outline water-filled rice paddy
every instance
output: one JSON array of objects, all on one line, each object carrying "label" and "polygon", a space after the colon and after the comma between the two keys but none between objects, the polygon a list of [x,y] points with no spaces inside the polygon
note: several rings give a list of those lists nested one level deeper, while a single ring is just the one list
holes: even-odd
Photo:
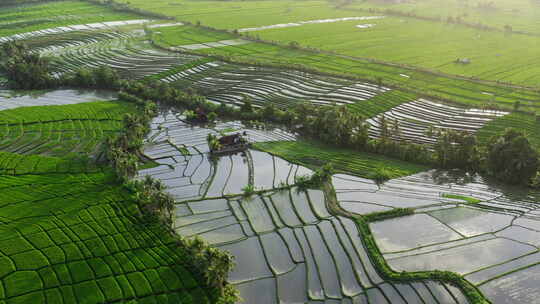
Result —
[{"label": "water-filled rice paddy", "polygon": [[[520,274],[538,283],[538,279],[531,275],[534,271],[533,267],[540,262],[538,258],[540,215],[537,197],[534,193],[530,194],[524,189],[507,188],[493,184],[476,177],[467,179],[453,178],[446,173],[433,171],[390,181],[379,187],[370,181],[347,176],[336,176],[333,181],[341,207],[351,212],[363,214],[395,208],[411,207],[417,209],[414,215],[372,223],[371,228],[378,245],[390,266],[397,271],[447,270],[459,273],[476,285],[495,303],[530,303],[531,299],[540,292],[539,288],[522,289]],[[449,198],[456,197],[475,198],[479,203],[471,204],[465,199]]]},{"label": "water-filled rice paddy", "polygon": [[21,93],[9,90],[0,90],[0,110],[5,110],[23,107],[37,106],[56,105],[64,105],[75,104],[98,101],[111,100],[116,98],[116,93],[111,91],[97,90],[61,90],[37,92],[25,92]]},{"label": "water-filled rice paddy", "polygon": [[397,140],[401,140],[421,144],[432,144],[436,142],[436,135],[427,134],[429,130],[439,130],[448,129],[473,133],[480,129],[493,120],[508,114],[508,112],[489,110],[456,108],[456,107],[437,103],[424,99],[401,104],[368,120],[371,126],[369,132],[371,137],[380,138],[382,131],[382,122],[383,117],[389,125],[393,126],[397,123],[399,127],[399,134],[392,134],[391,137]]},{"label": "water-filled rice paddy", "polygon": [[322,76],[306,73],[268,68],[261,68],[237,65],[220,62],[207,62],[169,76],[162,80],[183,87],[191,87],[202,93],[211,101],[237,105],[242,104],[245,97],[250,97],[254,104],[262,105],[266,102],[271,102],[282,108],[287,108],[292,103],[307,101],[317,105],[342,104],[350,104],[366,100],[389,90],[388,88],[367,83]]},{"label": "water-filled rice paddy", "polygon": [[[433,301],[431,294],[435,294],[441,303],[462,303],[457,300],[464,296],[454,287],[433,282],[424,282],[395,284],[383,281],[371,262],[359,236],[355,223],[351,219],[332,215],[328,209],[327,194],[320,190],[276,189],[294,184],[294,177],[310,174],[311,170],[288,162],[278,157],[261,151],[251,150],[245,153],[221,157],[216,161],[209,157],[206,139],[208,133],[216,134],[221,130],[242,132],[246,130],[254,142],[273,142],[280,138],[293,142],[295,136],[281,130],[259,130],[248,128],[234,122],[220,123],[213,127],[193,126],[183,121],[181,115],[166,111],[154,119],[144,154],[160,165],[139,172],[140,176],[150,175],[164,182],[176,201],[174,228],[181,235],[188,237],[198,236],[218,247],[230,251],[236,258],[237,266],[229,275],[229,280],[236,285],[247,303],[318,303],[323,301],[341,303],[363,303],[367,301],[378,303],[418,303],[424,300]],[[256,190],[267,190],[246,198],[242,196],[243,188],[249,184],[254,185]]]}]

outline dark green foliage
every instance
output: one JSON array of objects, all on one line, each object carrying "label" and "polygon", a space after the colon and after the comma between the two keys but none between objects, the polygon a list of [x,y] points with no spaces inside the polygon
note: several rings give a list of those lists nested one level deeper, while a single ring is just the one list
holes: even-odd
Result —
[{"label": "dark green foliage", "polygon": [[313,189],[317,189],[322,187],[323,183],[330,180],[334,170],[333,169],[331,163],[328,163],[323,166],[319,168],[310,176],[306,176],[296,177],[295,181],[295,185],[299,187],[299,189],[304,190],[309,188]]},{"label": "dark green foliage", "polygon": [[70,75],[62,82],[74,87],[92,88],[107,89],[119,89],[121,86],[121,80],[117,72],[109,67],[105,66],[101,66],[94,69],[89,69],[85,68],[78,70],[74,75]]},{"label": "dark green foliage", "polygon": [[511,127],[519,131],[525,132],[531,145],[536,149],[540,149],[540,120],[536,120],[539,116],[518,112],[514,112],[495,119],[489,122],[477,132],[478,142],[483,145],[487,144],[492,137],[504,133],[507,128]]},{"label": "dark green foliage", "polygon": [[458,168],[473,171],[478,170],[480,165],[480,154],[477,143],[476,136],[470,133],[457,131],[449,129],[446,129],[436,132],[437,141],[434,146],[436,162],[440,168]]},{"label": "dark green foliage", "polygon": [[502,181],[513,184],[528,184],[533,176],[535,176],[539,166],[538,152],[533,148],[524,133],[511,129],[507,129],[502,135],[494,136],[489,142],[487,146],[487,168],[493,176]]},{"label": "dark green foliage", "polygon": [[410,208],[396,208],[388,211],[376,212],[364,215],[364,219],[368,222],[371,222],[380,221],[392,218],[410,215],[414,214],[414,209]]},{"label": "dark green foliage", "polygon": [[5,74],[11,86],[20,89],[43,89],[53,87],[57,85],[57,81],[50,74],[49,60],[35,53],[31,53],[26,45],[18,42],[10,42],[2,44],[0,51],[0,62],[1,66],[0,68]]}]

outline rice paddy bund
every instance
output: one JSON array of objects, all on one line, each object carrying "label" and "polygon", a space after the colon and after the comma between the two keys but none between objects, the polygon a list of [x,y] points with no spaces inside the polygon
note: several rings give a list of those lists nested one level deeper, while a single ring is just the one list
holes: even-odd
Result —
[{"label": "rice paddy bund", "polygon": [[[216,292],[179,239],[205,242],[212,248],[230,252],[236,267],[224,275],[246,304],[303,303],[317,304],[392,303],[485,304],[523,304],[536,303],[540,295],[539,281],[540,215],[539,194],[528,188],[509,186],[475,174],[446,170],[319,142],[291,126],[219,117],[211,123],[194,123],[184,108],[160,102],[135,154],[139,162],[133,178],[122,184],[108,162],[109,138],[126,132],[126,120],[141,114],[141,108],[125,93],[64,87],[49,91],[16,91],[8,89],[7,75],[0,69],[0,303],[212,303]],[[286,111],[309,103],[320,110],[340,106],[368,121],[367,137],[370,142],[382,138],[434,147],[433,130],[468,131],[484,144],[510,126],[527,133],[533,147],[540,149],[538,77],[536,4],[524,0],[477,3],[426,1],[419,3],[342,2],[303,0],[242,1],[130,0],[130,8],[79,1],[53,1],[0,6],[0,46],[15,40],[29,46],[30,52],[48,58],[52,77],[57,80],[83,70],[106,66],[124,80],[145,82],[156,89],[163,83],[208,101],[212,106]],[[145,217],[132,183],[149,177],[159,182],[171,203],[169,227]],[[243,134],[251,144],[245,151],[216,157],[211,151],[207,138]],[[334,169],[326,181],[313,186],[307,183],[328,164]],[[385,119],[395,127],[391,136],[383,135]],[[456,15],[444,14],[451,8]]]}]

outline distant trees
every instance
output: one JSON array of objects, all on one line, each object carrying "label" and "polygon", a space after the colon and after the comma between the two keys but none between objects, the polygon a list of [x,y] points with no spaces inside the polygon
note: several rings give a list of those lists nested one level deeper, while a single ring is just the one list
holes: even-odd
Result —
[{"label": "distant trees", "polygon": [[10,85],[11,86],[18,89],[42,89],[56,86],[57,81],[51,75],[49,65],[49,59],[41,56],[38,54],[30,52],[26,45],[16,41],[3,44],[0,50],[0,58],[5,58],[1,63],[0,69],[5,73]]},{"label": "distant trees", "polygon": [[71,86],[78,87],[92,88],[105,89],[120,89],[122,82],[117,72],[109,67],[105,66],[101,66],[94,69],[82,68],[75,72],[75,74],[64,77],[66,78],[62,82]]},{"label": "distant trees", "polygon": [[491,138],[487,146],[486,164],[486,168],[491,175],[502,181],[513,184],[521,184],[528,183],[536,174],[539,168],[539,161],[538,152],[532,146],[524,134],[514,129],[509,128],[501,135],[495,136]]},{"label": "distant trees", "polygon": [[438,166],[442,168],[458,168],[471,171],[477,171],[480,167],[480,154],[477,142],[476,136],[468,132],[446,129],[435,132],[437,140],[434,146],[435,160]]}]

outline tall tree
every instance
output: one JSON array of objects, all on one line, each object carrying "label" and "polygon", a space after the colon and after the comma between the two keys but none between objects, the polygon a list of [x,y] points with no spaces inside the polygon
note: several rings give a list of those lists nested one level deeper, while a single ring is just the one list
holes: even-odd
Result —
[{"label": "tall tree", "polygon": [[531,178],[535,175],[539,167],[539,162],[538,153],[531,145],[524,133],[510,128],[501,135],[492,137],[489,142],[487,148],[487,168],[494,177],[503,181],[514,184],[525,184],[529,182]]}]

